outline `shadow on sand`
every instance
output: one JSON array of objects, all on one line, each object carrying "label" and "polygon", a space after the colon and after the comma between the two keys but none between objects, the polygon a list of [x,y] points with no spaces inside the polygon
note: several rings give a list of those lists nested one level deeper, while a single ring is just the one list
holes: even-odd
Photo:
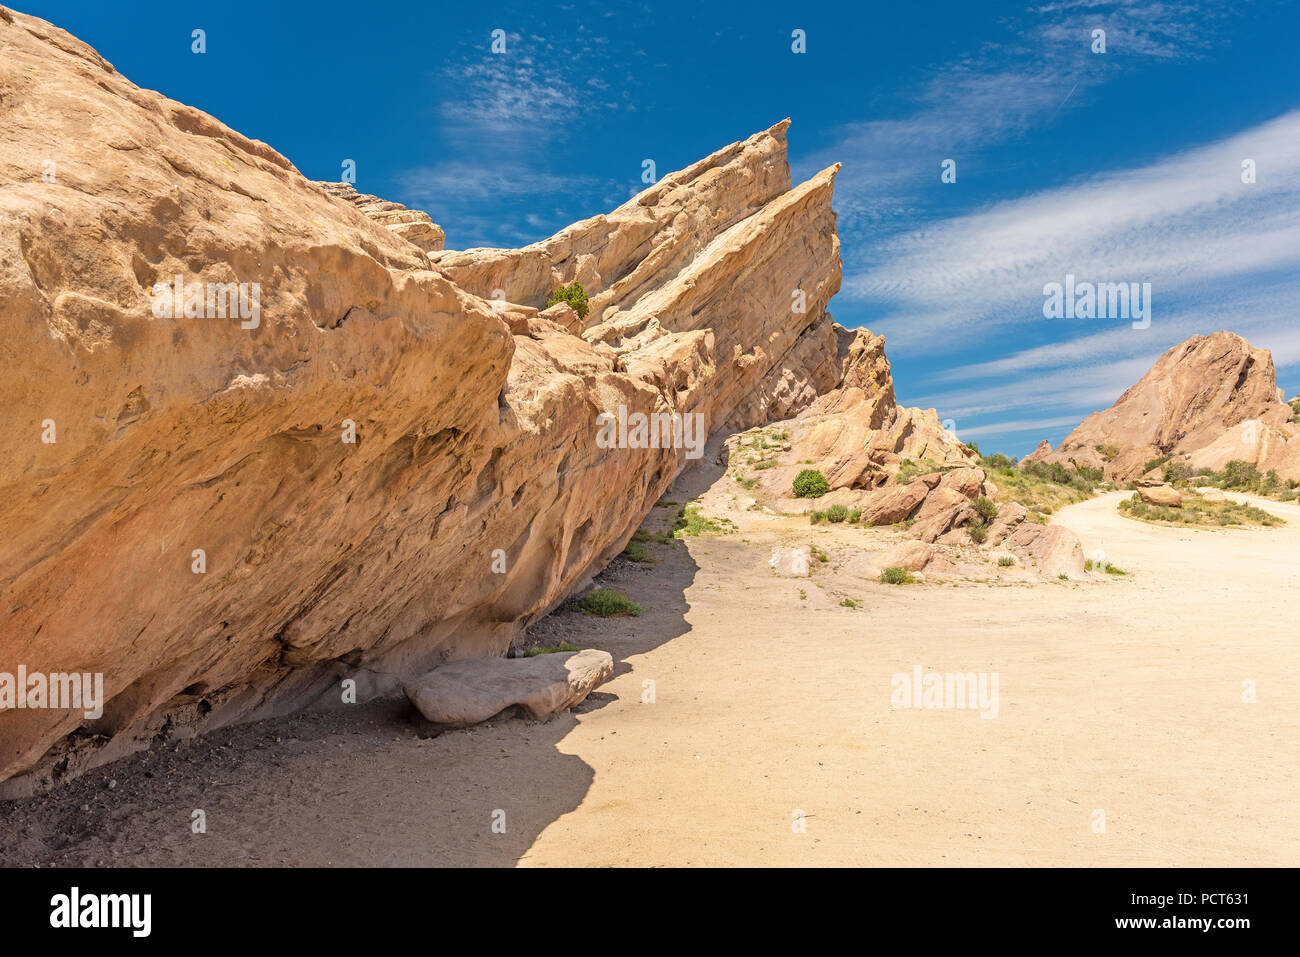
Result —
[{"label": "shadow on sand", "polygon": [[[49,794],[0,804],[1,866],[509,866],[517,863],[549,824],[581,805],[595,774],[584,761],[559,749],[581,714],[609,705],[617,696],[597,689],[577,710],[540,723],[505,714],[474,728],[431,736],[415,722],[406,700],[373,702],[347,711],[297,715],[220,730],[198,739],[132,756],[97,769]],[[620,590],[646,609],[637,619],[597,619],[563,608],[534,626],[526,640],[532,644],[569,643],[608,650],[615,658],[617,676],[630,671],[627,659],[688,632],[686,592],[699,570],[683,542],[646,544],[656,562],[649,566],[618,560],[597,577],[597,584]],[[644,523],[651,532],[670,529],[680,506],[706,489],[725,469],[709,458],[680,478]]]}]

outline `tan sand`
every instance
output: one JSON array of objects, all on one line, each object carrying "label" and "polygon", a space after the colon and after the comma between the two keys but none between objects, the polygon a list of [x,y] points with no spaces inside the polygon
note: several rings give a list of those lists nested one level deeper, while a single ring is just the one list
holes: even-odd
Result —
[{"label": "tan sand", "polygon": [[[1119,516],[1117,492],[1063,510],[1057,519],[1130,575],[1092,583],[1025,586],[832,584],[865,601],[858,611],[796,596],[808,583],[772,582],[761,573],[764,549],[730,540],[695,540],[688,546],[702,570],[686,590],[688,635],[629,658],[632,669],[604,688],[619,700],[585,717],[558,747],[594,768],[594,780],[580,807],[548,827],[524,856],[525,864],[1239,865],[1300,863],[1300,802],[1296,802],[1300,741],[1300,682],[1293,608],[1300,571],[1300,507],[1255,501],[1293,523],[1281,529],[1186,530],[1149,525]],[[995,720],[970,711],[903,711],[890,708],[890,676],[918,664],[927,670],[998,672],[1002,709]],[[640,704],[641,681],[656,680],[656,704]],[[832,528],[816,537],[834,541],[870,533]],[[1258,703],[1242,703],[1242,681],[1256,681]],[[806,814],[806,834],[792,831],[794,811]],[[1095,810],[1105,812],[1105,833],[1092,830]]]},{"label": "tan sand", "polygon": [[[824,526],[756,512],[731,479],[720,479],[704,496],[706,515],[730,515],[742,528],[734,534],[647,547],[660,562],[649,568],[619,564],[608,579],[647,608],[642,618],[599,621],[571,613],[555,616],[538,629],[543,637],[611,650],[617,674],[574,713],[541,724],[515,719],[428,739],[383,706],[335,716],[294,718],[220,733],[180,749],[142,755],[94,773],[55,795],[0,807],[4,863],[660,865],[1227,865],[1300,863],[1300,695],[1293,604],[1300,578],[1300,507],[1257,501],[1292,523],[1276,529],[1178,529],[1143,524],[1117,515],[1118,492],[1067,508],[1056,518],[1130,575],[1077,582],[1003,583],[1015,575],[991,566],[986,581],[885,586],[854,573],[854,556],[897,540],[898,531]],[[971,710],[893,710],[889,679],[916,666],[940,672],[997,672],[1000,713],[990,720]],[[766,564],[775,543],[815,543],[831,558],[808,580],[775,579]],[[206,812],[207,834],[191,833],[193,809]],[[1258,702],[1242,703],[1245,680],[1256,681]],[[505,833],[493,832],[493,811],[504,811]],[[1094,811],[1105,812],[1105,833],[1093,832]],[[654,681],[654,703],[642,703],[646,680]],[[800,810],[807,830],[791,828]]]}]

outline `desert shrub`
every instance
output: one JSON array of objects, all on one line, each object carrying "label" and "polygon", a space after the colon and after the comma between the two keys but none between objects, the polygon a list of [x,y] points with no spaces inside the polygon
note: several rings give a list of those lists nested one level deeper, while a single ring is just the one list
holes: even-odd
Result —
[{"label": "desert shrub", "polygon": [[1166,454],[1149,460],[1145,463],[1142,469],[1142,474],[1146,474],[1154,469],[1161,467],[1170,460],[1171,456]]},{"label": "desert shrub", "polygon": [[798,474],[793,483],[793,493],[795,497],[804,498],[815,498],[825,494],[829,491],[829,485],[826,479],[819,471],[811,469],[805,469]]},{"label": "desert shrub", "polygon": [[880,580],[882,583],[895,585],[912,583],[916,580],[907,570],[895,567],[891,567],[883,570],[880,574]]},{"label": "desert shrub", "polygon": [[819,524],[827,520],[827,511],[815,510],[810,513],[810,524],[815,525]]},{"label": "desert shrub", "polygon": [[813,545],[810,548],[810,552],[814,559],[821,563],[825,563],[829,562],[829,557],[826,552],[821,551],[817,546]]},{"label": "desert shrub", "polygon": [[1102,480],[1104,474],[1103,469],[1085,466],[1076,465],[1076,474],[1080,477],[1090,482],[1096,483]]},{"label": "desert shrub", "polygon": [[1120,450],[1118,446],[1114,444],[1101,444],[1094,446],[1096,451],[1100,453],[1107,462],[1111,461],[1118,456]]},{"label": "desert shrub", "polygon": [[1162,475],[1164,481],[1168,483],[1173,483],[1181,480],[1187,477],[1188,468],[1185,463],[1179,462],[1171,462],[1165,465]]},{"label": "desert shrub", "polygon": [[611,589],[597,588],[583,596],[577,603],[578,607],[586,613],[600,617],[639,616],[643,613],[642,606],[618,592]]},{"label": "desert shrub", "polygon": [[981,457],[980,464],[988,471],[992,471],[1004,469],[1012,469],[1016,467],[1016,461],[1001,453],[993,453],[995,454]]},{"label": "desert shrub", "polygon": [[985,523],[991,522],[998,513],[998,509],[997,505],[985,496],[979,496],[974,501],[974,506],[977,512]]},{"label": "desert shrub", "polygon": [[1100,571],[1112,575],[1122,576],[1127,574],[1124,570],[1108,562],[1089,559],[1085,561],[1085,570],[1090,571]]},{"label": "desert shrub", "polygon": [[753,470],[766,470],[780,465],[780,462],[774,458],[758,462],[753,465]]},{"label": "desert shrub", "polygon": [[574,280],[571,284],[558,286],[547,298],[546,304],[547,308],[560,302],[568,303],[575,311],[579,317],[585,319],[589,311],[588,298],[580,281]]},{"label": "desert shrub", "polygon": [[849,512],[847,519],[847,523],[858,523],[861,517],[861,509],[854,509]]},{"label": "desert shrub", "polygon": [[977,457],[981,455],[978,445],[974,442],[965,442],[965,446],[973,452]]},{"label": "desert shrub", "polygon": [[726,518],[714,519],[703,516],[697,507],[686,506],[679,511],[672,533],[674,538],[696,537],[705,532],[728,534],[736,531],[735,523],[731,520]]},{"label": "desert shrub", "polygon": [[1224,488],[1249,489],[1257,487],[1261,480],[1261,476],[1254,464],[1243,460],[1230,460],[1221,474],[1220,483]]},{"label": "desert shrub", "polygon": [[846,505],[836,504],[831,506],[826,512],[826,518],[828,522],[835,523],[840,523],[845,521],[849,514],[849,510]]},{"label": "desert shrub", "polygon": [[630,541],[620,555],[620,557],[633,562],[644,564],[650,564],[654,561],[647,552],[641,543],[634,541]]},{"label": "desert shrub", "polygon": [[1014,565],[1016,561],[1013,556],[1006,555],[998,558],[998,565],[1001,567],[1009,567]]},{"label": "desert shrub", "polygon": [[1096,479],[1091,479],[1077,470],[1072,470],[1059,463],[1049,463],[1038,461],[1029,463],[1023,467],[1022,471],[1027,474],[1054,484],[1070,487],[1090,495],[1094,489]]},{"label": "desert shrub", "polygon": [[987,539],[988,531],[987,527],[983,524],[972,521],[966,525],[971,541],[977,544],[981,544]]},{"label": "desert shrub", "polygon": [[859,607],[859,602],[847,597],[844,597],[839,604],[842,607],[853,608],[855,609]]}]

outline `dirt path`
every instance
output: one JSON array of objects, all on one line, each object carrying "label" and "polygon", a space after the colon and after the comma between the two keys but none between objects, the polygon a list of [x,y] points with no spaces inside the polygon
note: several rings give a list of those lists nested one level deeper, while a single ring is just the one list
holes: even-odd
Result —
[{"label": "dirt path", "polygon": [[[578,644],[607,648],[619,663],[616,676],[574,713],[540,724],[514,719],[434,738],[420,737],[390,706],[237,728],[180,749],[129,758],[50,797],[0,807],[4,863],[702,865],[1300,864],[1300,683],[1292,602],[1300,581],[1300,507],[1256,502],[1290,520],[1282,529],[1159,528],[1119,516],[1116,493],[1063,509],[1056,519],[1129,575],[1076,582],[990,581],[887,586],[862,579],[854,556],[897,539],[893,530],[817,526],[754,512],[725,478],[704,493],[705,514],[732,516],[741,531],[672,545],[650,544],[654,567],[619,565],[606,577],[647,609],[642,618],[600,621],[569,614],[552,617],[542,631]],[[891,676],[927,671],[998,674],[998,716],[986,720],[970,709],[900,710],[891,707]],[[829,555],[811,580],[776,580],[766,566],[772,544],[811,541]],[[206,811],[207,834],[190,831],[195,808]],[[1241,701],[1246,680],[1256,682],[1257,703]],[[492,831],[494,812],[504,812],[505,834]],[[1096,811],[1105,812],[1105,832],[1093,830]]]}]

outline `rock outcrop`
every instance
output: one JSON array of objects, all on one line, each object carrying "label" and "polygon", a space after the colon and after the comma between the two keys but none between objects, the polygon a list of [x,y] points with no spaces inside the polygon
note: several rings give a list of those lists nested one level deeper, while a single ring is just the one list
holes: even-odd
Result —
[{"label": "rock outcrop", "polygon": [[[837,329],[825,311],[842,271],[831,200],[836,166],[791,189],[783,122],[663,179],[622,206],[523,250],[438,251],[428,218],[307,181],[285,157],[199,111],[134,86],[84,43],[38,19],[6,12],[0,19],[0,323],[5,372],[0,395],[14,429],[0,468],[5,511],[0,523],[0,671],[103,673],[107,704],[97,721],[72,708],[12,709],[0,716],[0,780],[21,774],[8,793],[50,782],[153,742],[309,706],[340,706],[340,679],[355,680],[358,698],[400,691],[403,682],[452,660],[502,656],[513,638],[607,564],[687,461],[688,448],[598,444],[602,415],[701,416],[709,434],[796,414],[828,388],[879,413],[883,456],[955,454],[926,415],[911,415],[873,391],[873,343]],[[568,306],[540,310],[551,287],[578,277],[592,296],[585,329]],[[843,469],[851,482],[874,483],[874,453]],[[831,434],[812,443],[841,449]]]},{"label": "rock outcrop", "polygon": [[1031,462],[1039,461],[1047,458],[1052,454],[1053,450],[1051,444],[1046,440],[1042,440],[1033,452],[1023,457],[1019,463],[1022,466]]},{"label": "rock outcrop", "polygon": [[542,654],[529,658],[489,658],[451,662],[405,684],[405,693],[419,713],[428,721],[441,727],[460,728],[483,722],[512,707],[520,707],[531,719],[540,720],[581,703],[594,688],[612,676],[614,669],[613,656],[602,650],[588,649],[583,651]]},{"label": "rock outcrop", "polygon": [[1189,468],[1221,469],[1233,459],[1254,463],[1262,472],[1274,468],[1282,478],[1300,478],[1300,417],[1282,397],[1270,351],[1253,347],[1246,339],[1222,330],[1207,336],[1194,336],[1165,352],[1141,380],[1127,391],[1109,409],[1092,414],[1049,455],[1037,457],[1069,466],[1102,469],[1107,479],[1128,480],[1143,476],[1147,462],[1168,456]]},{"label": "rock outcrop", "polygon": [[371,195],[358,193],[351,184],[342,182],[317,182],[318,186],[326,193],[353,205],[367,217],[428,252],[443,250],[445,234],[426,212],[408,209],[403,205]]}]

